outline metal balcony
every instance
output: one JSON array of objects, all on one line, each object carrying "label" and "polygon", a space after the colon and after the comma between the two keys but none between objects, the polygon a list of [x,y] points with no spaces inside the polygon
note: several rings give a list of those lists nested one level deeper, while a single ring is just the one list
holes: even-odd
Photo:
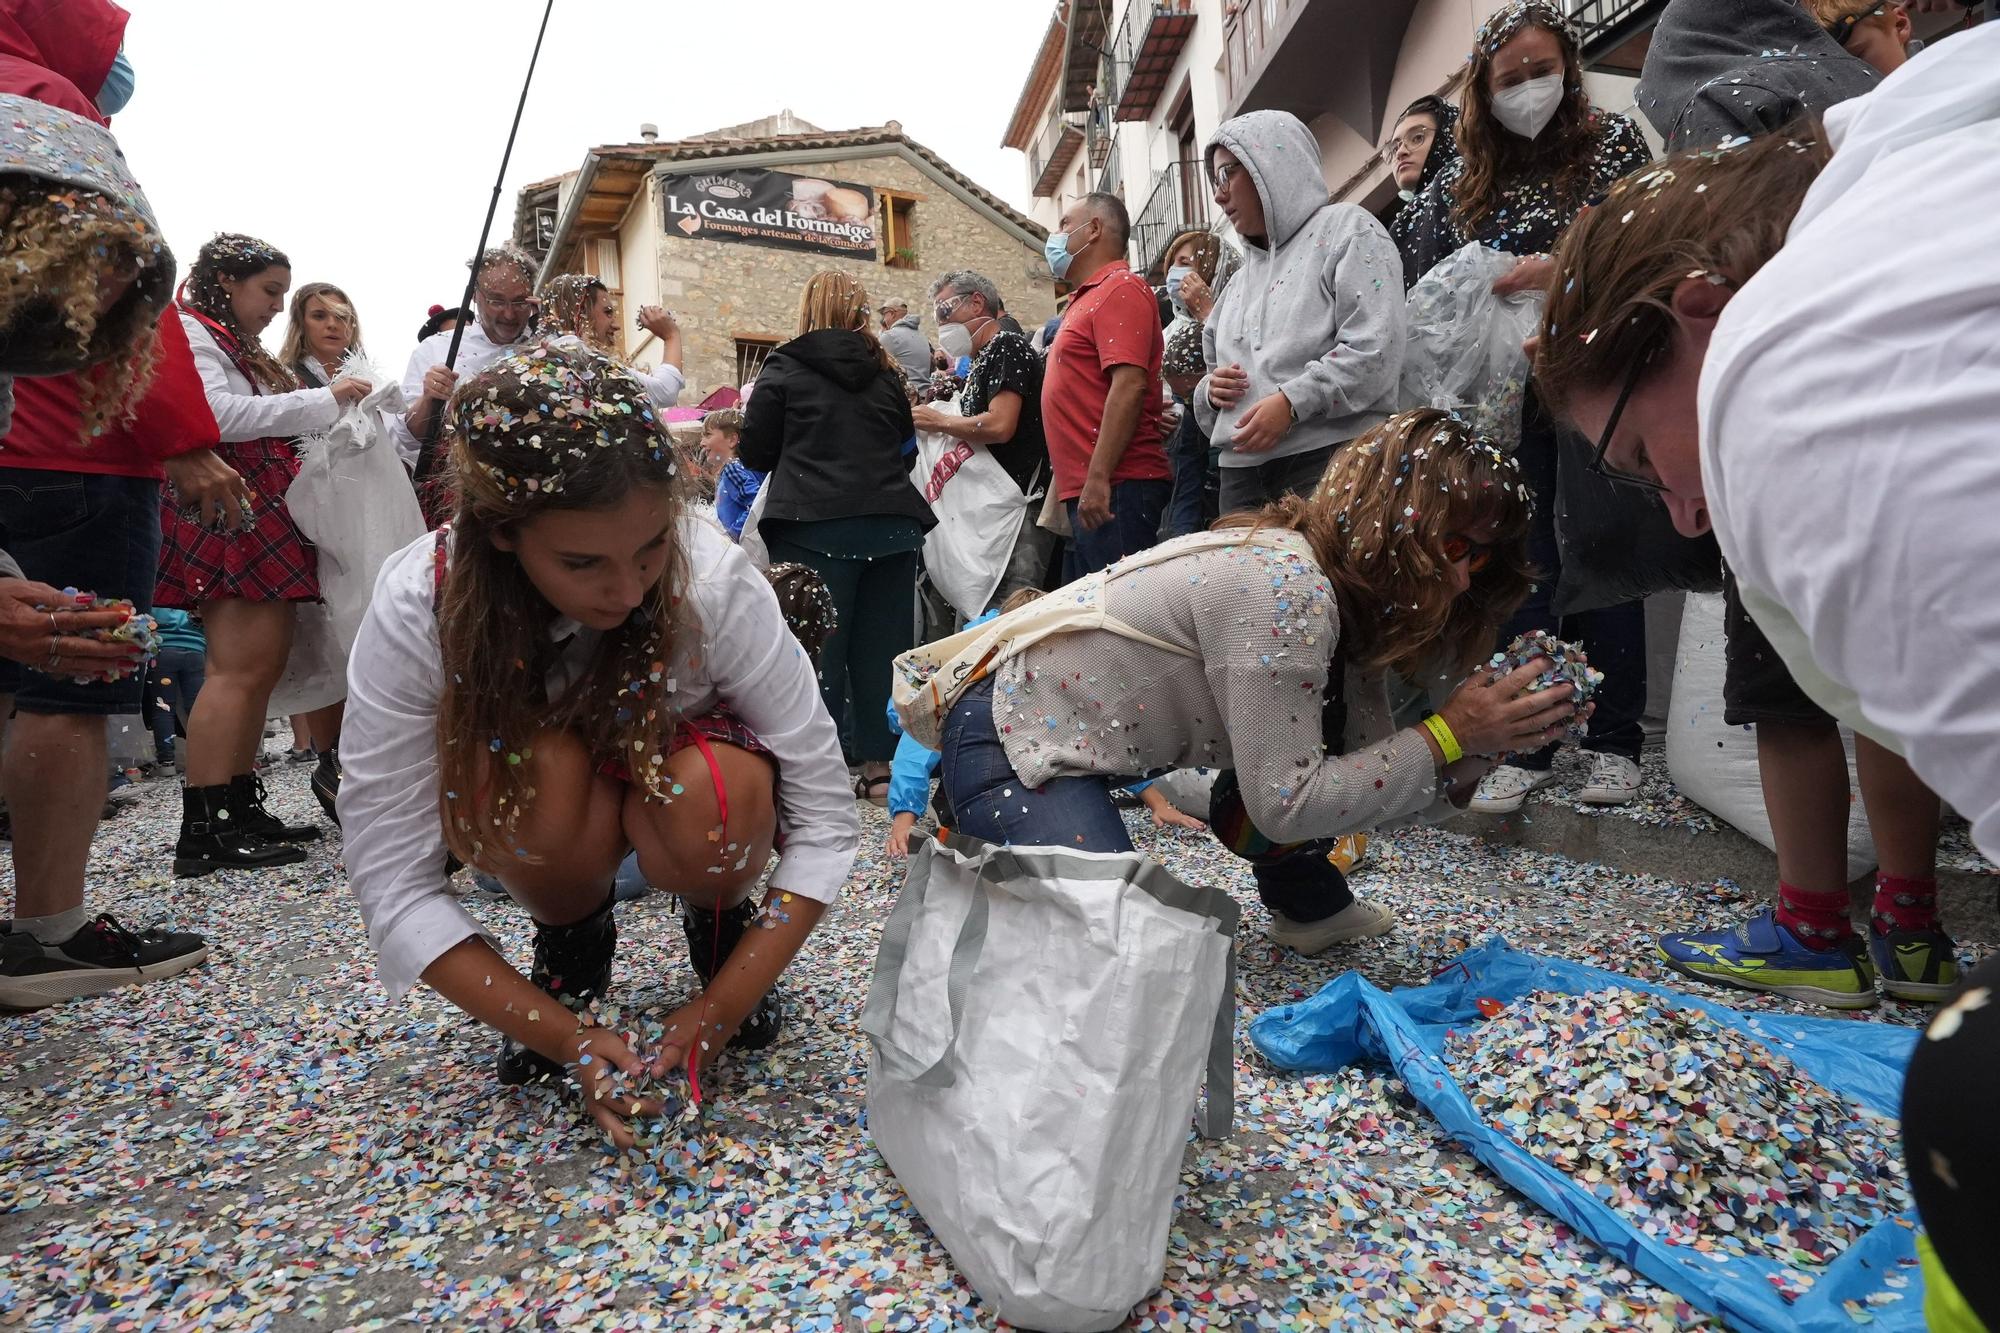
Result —
[{"label": "metal balcony", "polygon": [[1130,261],[1135,271],[1146,272],[1154,266],[1168,239],[1176,232],[1190,226],[1209,227],[1213,220],[1213,204],[1200,161],[1187,160],[1171,162],[1157,177],[1145,204],[1138,213],[1133,226]]},{"label": "metal balcony", "polygon": [[1154,112],[1196,20],[1192,0],[1129,0],[1115,48],[1117,64],[1124,70],[1124,84],[1116,104],[1116,118],[1121,121],[1145,121]]},{"label": "metal balcony", "polygon": [[1568,0],[1567,6],[1581,37],[1584,63],[1589,69],[1632,74],[1640,72],[1649,45],[1651,33],[1666,6],[1666,0]]},{"label": "metal balcony", "polygon": [[1071,117],[1058,111],[1051,114],[1043,130],[1029,150],[1030,174],[1034,181],[1033,193],[1038,197],[1052,197],[1056,192],[1063,175],[1084,142],[1085,135],[1081,117]]},{"label": "metal balcony", "polygon": [[1071,0],[1064,51],[1060,108],[1068,112],[1082,112],[1088,110],[1093,87],[1103,94],[1103,72],[1100,68],[1107,54],[1109,35],[1107,31],[1107,3],[1103,0]]},{"label": "metal balcony", "polygon": [[1334,114],[1366,139],[1379,140],[1388,111],[1386,103],[1418,0],[1243,0],[1224,25],[1224,117],[1258,109],[1282,109],[1309,121],[1322,114]]},{"label": "metal balcony", "polygon": [[1107,116],[1100,111],[1092,111],[1088,116],[1086,123],[1086,150],[1091,169],[1101,169],[1112,152],[1115,139],[1115,131]]}]

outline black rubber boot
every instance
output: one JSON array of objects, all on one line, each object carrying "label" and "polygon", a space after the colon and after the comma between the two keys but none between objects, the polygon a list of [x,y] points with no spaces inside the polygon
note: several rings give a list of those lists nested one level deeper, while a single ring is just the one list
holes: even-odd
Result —
[{"label": "black rubber boot", "polygon": [[321,752],[310,782],[312,791],[329,819],[338,827],[339,821],[336,804],[341,778],[341,772],[337,755],[337,747],[330,746]]},{"label": "black rubber boot", "polygon": [[227,790],[230,816],[240,829],[271,842],[294,843],[318,840],[324,831],[317,825],[288,825],[265,807],[266,790],[261,778],[253,772],[233,777]]},{"label": "black rubber boot", "polygon": [[174,873],[177,878],[201,877],[220,869],[263,869],[299,863],[305,859],[305,853],[296,847],[271,841],[245,830],[231,809],[231,786],[192,787],[183,785],[183,826],[175,848]]},{"label": "black rubber boot", "polygon": [[[528,980],[571,1012],[580,1013],[608,990],[617,938],[613,909],[615,897],[608,894],[601,909],[581,921],[560,927],[536,923],[533,960]],[[503,1038],[497,1062],[497,1077],[504,1087],[563,1076],[564,1066],[508,1038]]]},{"label": "black rubber boot", "polygon": [[[689,948],[691,965],[705,988],[717,969],[726,962],[759,915],[759,908],[748,899],[727,909],[699,908],[683,901],[683,927]],[[732,1049],[759,1050],[771,1045],[782,1031],[783,1006],[781,989],[773,985],[728,1043]]]}]

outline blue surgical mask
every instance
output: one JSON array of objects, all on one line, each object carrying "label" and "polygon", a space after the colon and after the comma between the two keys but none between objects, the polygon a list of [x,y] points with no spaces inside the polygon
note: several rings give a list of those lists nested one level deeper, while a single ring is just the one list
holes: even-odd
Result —
[{"label": "blue surgical mask", "polygon": [[1181,293],[1182,283],[1193,271],[1192,266],[1176,265],[1169,268],[1166,275],[1165,288],[1176,316],[1189,317],[1191,313]]},{"label": "blue surgical mask", "polygon": [[1044,255],[1052,274],[1058,281],[1064,278],[1074,259],[1068,248],[1068,232],[1051,232],[1045,242]]},{"label": "blue surgical mask", "polygon": [[116,56],[95,99],[96,107],[107,117],[118,114],[130,103],[134,90],[135,78],[133,67],[122,48]]}]

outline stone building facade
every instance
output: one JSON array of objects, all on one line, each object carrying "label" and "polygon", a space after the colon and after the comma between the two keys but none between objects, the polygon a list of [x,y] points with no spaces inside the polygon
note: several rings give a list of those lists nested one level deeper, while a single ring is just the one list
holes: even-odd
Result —
[{"label": "stone building facade", "polygon": [[[648,142],[593,149],[581,170],[522,189],[517,206],[515,240],[541,259],[543,279],[565,272],[594,272],[620,295],[625,356],[639,365],[655,364],[659,345],[632,322],[638,307],[655,302],[673,311],[685,332],[686,405],[750,377],[768,349],[796,335],[801,292],[808,278],[824,268],[842,268],[859,276],[875,308],[891,296],[904,299],[934,341],[936,330],[927,295],[931,281],[949,269],[972,268],[993,279],[1014,317],[1029,329],[1055,314],[1054,284],[1042,256],[1043,230],[902,134],[898,125],[839,132],[822,131],[787,114],[677,142]],[[691,181],[740,170],[774,172],[873,191],[874,244],[867,252],[833,255],[726,238],[670,213],[668,197],[686,198]]]}]

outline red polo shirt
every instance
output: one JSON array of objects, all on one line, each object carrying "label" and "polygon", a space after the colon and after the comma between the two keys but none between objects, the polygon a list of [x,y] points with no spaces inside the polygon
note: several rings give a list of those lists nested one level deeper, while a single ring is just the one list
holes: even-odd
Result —
[{"label": "red polo shirt", "polygon": [[1133,436],[1110,479],[1114,482],[1170,478],[1172,474],[1163,446],[1161,373],[1163,341],[1156,294],[1124,261],[1113,261],[1075,290],[1047,356],[1042,397],[1043,419],[1057,499],[1070,500],[1080,496],[1100,431],[1113,368],[1126,365],[1143,367],[1147,380]]}]

